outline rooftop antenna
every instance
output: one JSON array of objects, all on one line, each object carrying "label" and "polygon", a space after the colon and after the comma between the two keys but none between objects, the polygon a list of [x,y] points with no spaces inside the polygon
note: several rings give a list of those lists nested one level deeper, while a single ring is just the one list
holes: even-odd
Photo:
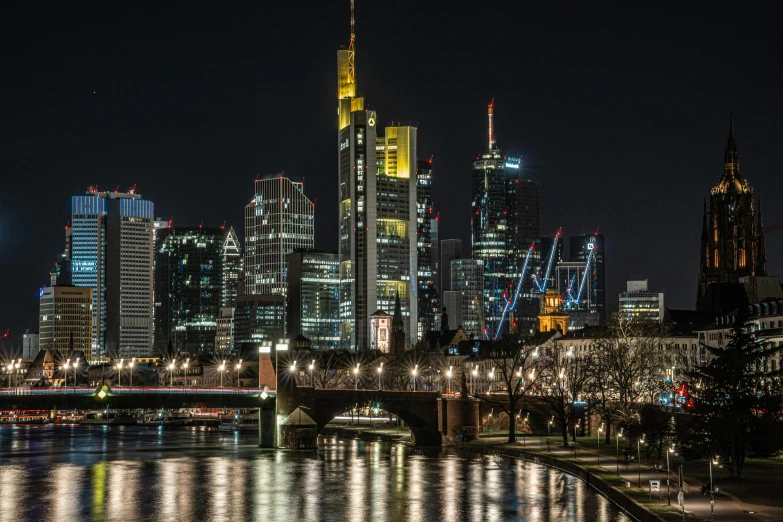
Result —
[{"label": "rooftop antenna", "polygon": [[350,5],[350,26],[351,30],[349,47],[348,70],[348,83],[355,83],[355,31],[354,8],[354,0],[351,0]]},{"label": "rooftop antenna", "polygon": [[492,151],[495,143],[493,129],[493,123],[494,101],[494,97],[488,106],[488,133],[489,151]]}]

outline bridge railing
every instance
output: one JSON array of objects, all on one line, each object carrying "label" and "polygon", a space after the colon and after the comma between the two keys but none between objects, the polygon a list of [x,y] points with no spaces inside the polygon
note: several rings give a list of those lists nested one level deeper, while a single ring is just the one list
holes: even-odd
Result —
[{"label": "bridge railing", "polygon": [[[238,395],[247,396],[258,395],[261,391],[251,388],[201,388],[191,387],[187,388],[177,387],[115,387],[110,389],[113,395],[129,395],[133,394],[154,395]],[[75,395],[88,396],[96,394],[97,388],[92,387],[60,388],[23,388],[0,389],[0,396],[17,395],[41,395],[45,396],[56,395]],[[276,396],[275,391],[266,390],[269,396]]]}]

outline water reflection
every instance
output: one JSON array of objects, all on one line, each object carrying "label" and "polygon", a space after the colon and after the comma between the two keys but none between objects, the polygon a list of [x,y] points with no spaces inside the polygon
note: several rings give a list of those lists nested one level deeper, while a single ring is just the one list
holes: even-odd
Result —
[{"label": "water reflection", "polygon": [[46,428],[14,429],[2,427],[0,431],[0,521],[50,520],[139,521],[156,520],[261,521],[310,520],[361,521],[432,520],[625,521],[630,520],[579,480],[541,466],[503,458],[465,454],[455,450],[421,449],[395,444],[329,439],[317,452],[259,451],[252,435],[203,430],[89,429],[82,427],[63,429]]}]

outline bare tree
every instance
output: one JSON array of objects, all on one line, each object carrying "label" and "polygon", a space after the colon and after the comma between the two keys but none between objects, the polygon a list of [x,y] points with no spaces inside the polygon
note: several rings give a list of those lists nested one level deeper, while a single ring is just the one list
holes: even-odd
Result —
[{"label": "bare tree", "polygon": [[[547,363],[537,347],[527,343],[518,336],[511,336],[506,339],[492,343],[481,356],[493,366],[495,394],[489,393],[475,394],[476,397],[506,413],[508,417],[509,442],[516,442],[516,418],[515,413],[521,406],[524,396],[532,392],[536,387]],[[496,396],[501,395],[502,399]]]},{"label": "bare tree", "polygon": [[[639,423],[639,406],[642,401],[654,398],[656,394],[666,389],[660,371],[662,361],[666,360],[666,337],[669,331],[669,326],[653,321],[631,317],[615,312],[600,335],[594,339],[591,390],[591,400],[609,427],[612,421],[622,426],[630,426]],[[610,430],[606,429],[606,438],[610,438]]]},{"label": "bare tree", "polygon": [[553,347],[547,348],[546,353],[547,363],[544,368],[542,374],[543,387],[540,399],[542,403],[546,405],[545,414],[551,414],[553,420],[562,430],[562,438],[564,447],[568,442],[568,436],[573,433],[572,426],[576,423],[577,412],[576,404],[587,392],[592,373],[591,369],[592,361],[591,356],[578,356],[573,347],[567,348],[560,343],[555,343]]}]

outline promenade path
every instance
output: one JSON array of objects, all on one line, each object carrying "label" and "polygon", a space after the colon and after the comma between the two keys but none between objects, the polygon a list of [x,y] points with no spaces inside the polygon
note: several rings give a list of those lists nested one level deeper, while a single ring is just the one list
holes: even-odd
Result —
[{"label": "promenade path", "polygon": [[[548,454],[554,457],[576,463],[593,471],[599,471],[604,479],[609,474],[616,474],[618,470],[614,438],[610,444],[600,444],[600,470],[598,466],[598,452],[595,438],[578,438],[579,444],[576,450],[576,459],[573,447],[563,448],[561,439],[531,436],[512,444],[507,443],[507,436],[488,436],[482,432],[480,443],[525,450],[534,453]],[[661,489],[660,501],[657,494],[653,494],[651,502],[645,504],[656,511],[656,507],[664,509],[667,504],[666,471],[666,462],[664,457],[662,470],[653,469],[653,462],[642,462],[640,469],[635,459],[627,462],[623,457],[623,445],[621,441],[620,450],[619,473],[621,480],[630,483],[630,488],[620,488],[638,500],[643,495],[649,498],[649,480],[659,480]],[[720,494],[715,497],[714,520],[728,522],[783,521],[783,507],[751,504],[744,502],[721,487],[718,479],[714,476],[715,485],[720,489]],[[701,488],[706,482],[685,475],[684,480],[687,490],[685,494],[685,514],[689,520],[712,520],[710,510],[710,495],[700,495]],[[680,509],[677,501],[679,490],[677,471],[673,466],[671,474],[671,510]],[[642,488],[638,487],[640,476]],[[673,518],[670,512],[667,518]]]}]

